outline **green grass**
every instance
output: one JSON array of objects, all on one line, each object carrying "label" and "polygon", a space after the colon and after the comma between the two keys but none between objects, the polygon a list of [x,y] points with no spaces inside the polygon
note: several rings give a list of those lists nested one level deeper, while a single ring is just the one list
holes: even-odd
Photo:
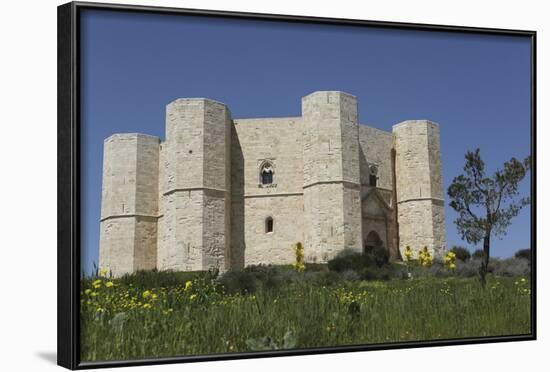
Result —
[{"label": "green grass", "polygon": [[[523,278],[490,278],[486,289],[482,288],[476,278],[426,278],[380,282],[355,281],[339,282],[333,286],[322,286],[306,281],[299,281],[273,289],[257,288],[254,294],[226,294],[220,284],[208,275],[183,275],[176,280],[168,274],[152,273],[113,281],[113,286],[107,287],[109,279],[101,278],[94,284],[94,279],[82,280],[81,305],[81,357],[83,361],[112,360],[249,351],[290,347],[300,348],[488,336],[528,334],[530,330],[530,282]],[[157,283],[149,288],[146,283]]]}]

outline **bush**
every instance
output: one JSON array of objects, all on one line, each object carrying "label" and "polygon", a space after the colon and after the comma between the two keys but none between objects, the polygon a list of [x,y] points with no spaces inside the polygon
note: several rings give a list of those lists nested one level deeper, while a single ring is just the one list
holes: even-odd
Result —
[{"label": "bush", "polygon": [[377,265],[373,255],[364,255],[360,253],[349,250],[345,250],[335,255],[337,256],[328,261],[328,267],[330,271],[343,272],[349,270],[353,270],[358,272],[367,267],[371,267]]},{"label": "bush", "polygon": [[247,294],[254,293],[257,288],[256,283],[256,279],[253,273],[245,270],[239,271],[229,271],[222,275],[218,280],[222,285],[225,292],[229,294],[236,294],[234,293]]},{"label": "bush", "polygon": [[217,271],[189,272],[157,271],[137,271],[137,272],[124,275],[117,280],[119,284],[130,285],[139,290],[143,290],[152,288],[169,287],[174,287],[185,284],[185,282],[200,278],[212,279],[217,276]]},{"label": "bush", "polygon": [[515,254],[514,257],[519,259],[520,258],[528,260],[530,263],[531,261],[531,250],[529,249],[520,249],[522,250],[518,250]]},{"label": "bush", "polygon": [[477,259],[482,259],[484,254],[482,249],[478,249],[474,251],[471,257]]},{"label": "bush", "polygon": [[389,252],[383,247],[375,247],[366,251],[365,254],[368,258],[375,262],[375,264],[379,267],[381,267],[389,263]]},{"label": "bush", "polygon": [[499,276],[513,277],[520,276],[526,276],[530,275],[530,264],[528,260],[524,258],[507,258],[509,259],[497,260],[491,260],[491,266],[493,266],[493,274]]},{"label": "bush", "polygon": [[[327,287],[335,285],[342,281],[342,276],[338,272],[332,271],[319,271],[315,272],[305,272],[305,278],[306,282],[316,286],[325,286]],[[351,274],[345,274],[348,275],[353,275]],[[347,271],[348,273],[351,271]]]},{"label": "bush", "polygon": [[390,280],[394,274],[389,266],[385,266],[381,268],[377,267],[365,267],[360,273],[360,278],[363,280]]},{"label": "bush", "polygon": [[307,272],[329,271],[327,264],[323,263],[307,263],[306,261],[305,266],[306,273]]},{"label": "bush", "polygon": [[460,261],[456,263],[455,275],[463,277],[474,277],[478,276],[481,264],[481,258],[473,257],[472,259],[465,262]]},{"label": "bush", "polygon": [[457,259],[463,262],[470,260],[471,256],[470,252],[465,248],[460,246],[453,246],[451,250],[449,250],[455,254]]},{"label": "bush", "polygon": [[285,285],[298,281],[304,276],[295,270],[292,265],[266,265],[260,264],[248,266],[242,270],[229,271],[218,278],[218,282],[222,285],[226,293],[232,293],[249,294],[254,293],[261,288],[265,290],[276,290]]}]

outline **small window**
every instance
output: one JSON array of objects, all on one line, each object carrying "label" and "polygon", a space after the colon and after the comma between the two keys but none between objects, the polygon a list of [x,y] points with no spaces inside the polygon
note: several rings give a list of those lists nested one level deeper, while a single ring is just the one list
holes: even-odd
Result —
[{"label": "small window", "polygon": [[369,175],[369,185],[373,187],[376,187],[377,185],[377,176],[375,175]]},{"label": "small window", "polygon": [[269,185],[273,183],[273,167],[271,163],[266,161],[262,166],[260,170],[260,181],[262,185]]},{"label": "small window", "polygon": [[373,164],[369,166],[369,185],[373,187],[376,187],[377,185],[378,166]]},{"label": "small window", "polygon": [[262,184],[272,184],[273,182],[273,174],[271,170],[263,170],[262,173]]},{"label": "small window", "polygon": [[268,217],[265,222],[265,229],[266,233],[272,233],[273,231],[273,219],[272,217]]}]

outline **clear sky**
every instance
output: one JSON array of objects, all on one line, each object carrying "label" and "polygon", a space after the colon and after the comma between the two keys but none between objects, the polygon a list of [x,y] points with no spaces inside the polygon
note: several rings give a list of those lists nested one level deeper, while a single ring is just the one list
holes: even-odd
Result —
[{"label": "clear sky", "polygon": [[[116,132],[141,132],[164,138],[164,112],[166,104],[179,97],[208,97],[228,104],[234,118],[282,116],[301,116],[301,97],[318,90],[341,90],[359,97],[359,122],[390,131],[392,125],[407,119],[429,119],[440,124],[444,188],[462,171],[465,151],[479,147],[488,169],[492,171],[513,156],[522,159],[530,153],[530,40],[526,37],[516,37],[292,23],[86,10],[82,13],[81,34],[81,124],[81,157],[82,269],[87,272],[98,259],[103,139]],[[527,207],[516,217],[504,239],[492,239],[492,254],[503,257],[511,256],[517,249],[530,247],[530,211]],[[453,221],[457,216],[445,201],[447,245],[459,244],[475,249],[460,239]],[[525,196],[529,194],[530,181],[528,177],[520,189]]]}]

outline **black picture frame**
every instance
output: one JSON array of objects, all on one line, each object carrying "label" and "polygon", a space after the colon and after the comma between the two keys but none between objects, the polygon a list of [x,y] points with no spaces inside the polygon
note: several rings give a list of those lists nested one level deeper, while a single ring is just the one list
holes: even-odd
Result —
[{"label": "black picture frame", "polygon": [[[404,23],[267,14],[159,7],[95,3],[71,2],[58,7],[58,200],[58,319],[57,352],[59,365],[71,369],[129,366],[282,356],[390,349],[532,340],[536,338],[536,176],[536,32],[532,31],[424,24]],[[531,191],[531,238],[532,260],[531,281],[532,285],[531,308],[531,334],[516,336],[497,336],[444,340],[431,340],[382,344],[326,347],[320,348],[268,351],[132,360],[97,362],[80,362],[79,357],[79,294],[80,260],[80,140],[80,12],[85,9],[196,16],[309,23],[430,31],[439,31],[493,35],[512,35],[528,37],[531,41],[531,144],[532,166]]]}]

